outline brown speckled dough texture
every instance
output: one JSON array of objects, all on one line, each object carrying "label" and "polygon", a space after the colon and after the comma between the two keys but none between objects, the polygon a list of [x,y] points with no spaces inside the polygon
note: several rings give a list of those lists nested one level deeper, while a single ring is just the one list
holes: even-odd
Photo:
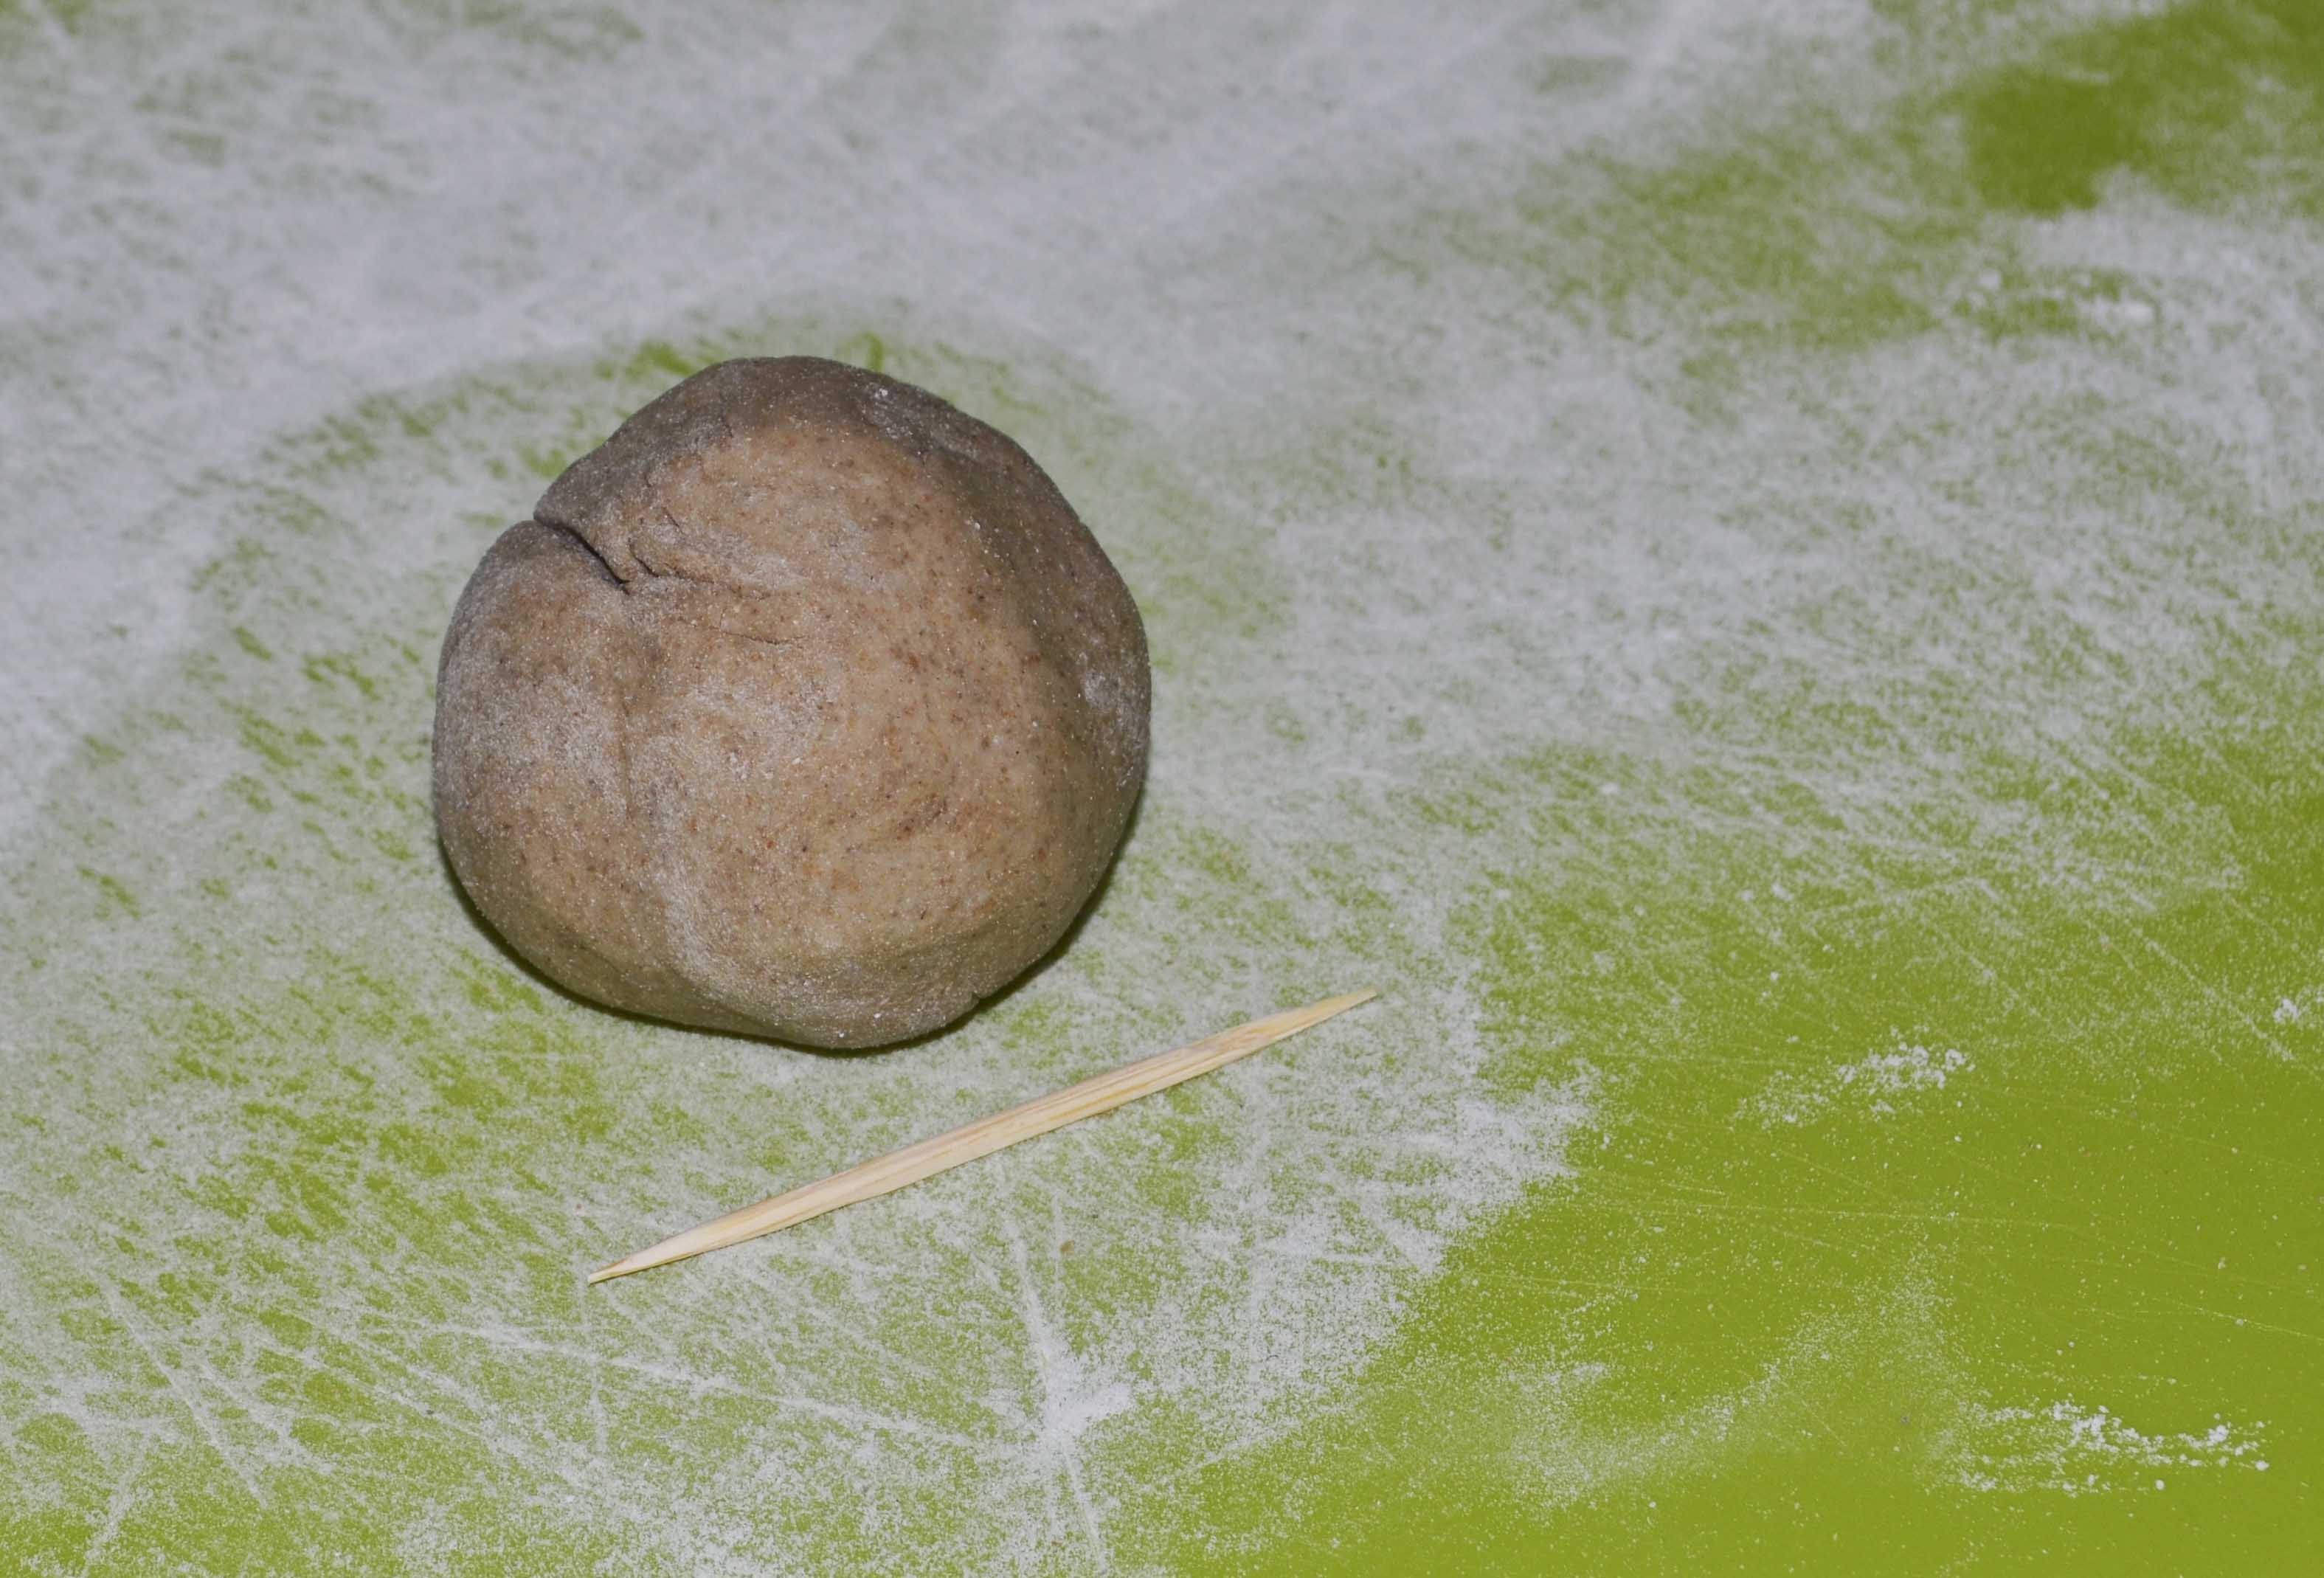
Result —
[{"label": "brown speckled dough texture", "polygon": [[1014,442],[920,389],[843,365],[804,357],[732,361],[702,372],[650,402],[548,489],[534,516],[495,541],[461,597],[443,649],[433,751],[439,834],[460,881],[488,920],[536,967],[585,997],[672,1020],[836,1047],[881,1045],[942,1027],[1013,979],[1056,942],[1090,896],[1122,835],[1146,769],[1150,681],[1143,626],[1122,579],[1055,486]]}]

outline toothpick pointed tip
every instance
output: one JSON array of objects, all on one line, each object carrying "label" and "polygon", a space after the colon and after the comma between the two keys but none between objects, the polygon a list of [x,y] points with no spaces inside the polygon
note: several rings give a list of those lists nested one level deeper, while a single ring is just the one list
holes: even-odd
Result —
[{"label": "toothpick pointed tip", "polygon": [[1291,1010],[1277,1018],[1278,1021],[1289,1021],[1297,1028],[1304,1029],[1322,1022],[1377,998],[1380,994],[1378,988],[1367,987],[1356,991],[1316,1001],[1302,1009]]},{"label": "toothpick pointed tip", "polygon": [[677,1240],[690,1236],[680,1234],[638,1250],[599,1268],[588,1275],[587,1283],[592,1285],[635,1274],[700,1252],[698,1249],[672,1249]]},{"label": "toothpick pointed tip", "polygon": [[732,1232],[733,1221],[746,1213],[733,1213],[728,1215],[680,1232],[600,1267],[587,1277],[590,1285],[642,1272],[689,1259],[739,1240]]}]

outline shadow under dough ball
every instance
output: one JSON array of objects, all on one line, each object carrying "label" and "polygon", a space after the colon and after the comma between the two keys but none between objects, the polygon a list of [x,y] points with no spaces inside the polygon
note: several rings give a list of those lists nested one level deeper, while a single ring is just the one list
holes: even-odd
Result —
[{"label": "shadow under dough ball", "polygon": [[1148,752],[1150,678],[1141,619],[1118,572],[1047,476],[1007,437],[916,387],[826,360],[733,360],[694,375],[648,404],[549,487],[533,517],[498,538],[460,597],[442,653],[432,764],[438,829],[455,872],[480,910],[524,958],[574,992],[669,1020],[829,1047],[880,1046],[945,1026],[1021,973],[1058,940],[1101,880],[1139,793]]}]

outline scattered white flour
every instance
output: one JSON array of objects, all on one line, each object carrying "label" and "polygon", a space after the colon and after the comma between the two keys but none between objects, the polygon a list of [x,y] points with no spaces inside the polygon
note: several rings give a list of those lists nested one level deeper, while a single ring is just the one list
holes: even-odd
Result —
[{"label": "scattered white flour", "polygon": [[2165,1486],[2153,1476],[2155,1470],[2268,1470],[2264,1421],[2246,1426],[2222,1421],[2199,1431],[2146,1433],[2105,1407],[2062,1400],[2044,1406],[1969,1408],[1952,1444],[1960,1483],[1975,1490],[2015,1492],[2046,1490],[2075,1496]]},{"label": "scattered white flour", "polygon": [[1935,1048],[1910,1042],[1899,1032],[1891,1050],[1868,1054],[1855,1062],[1837,1065],[1820,1075],[1775,1075],[1763,1092],[1745,1103],[1742,1112],[1768,1126],[1810,1124],[1843,1112],[1877,1119],[1896,1115],[1901,1103],[1946,1088],[1949,1079],[1974,1070],[1975,1065],[1957,1047]]}]

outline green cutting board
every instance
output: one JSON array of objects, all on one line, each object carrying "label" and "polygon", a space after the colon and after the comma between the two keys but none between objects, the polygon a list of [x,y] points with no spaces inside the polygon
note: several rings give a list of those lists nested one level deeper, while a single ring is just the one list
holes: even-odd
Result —
[{"label": "green cutting board", "polygon": [[[142,566],[175,623],[72,640],[49,713],[71,732],[10,810],[0,972],[0,1570],[11,1573],[2297,1571],[2324,1562],[2324,14],[2294,0],[2144,6],[1607,5],[1432,17],[1176,5],[1071,26],[1015,10],[880,18],[858,50],[806,11],[686,18],[540,6],[376,8],[360,72],[328,29],[207,28],[191,12],[0,0],[0,114],[29,300],[57,309],[0,334],[0,416],[87,408],[106,448],[21,474],[78,512],[0,509],[26,630]],[[426,791],[436,644],[466,571],[561,467],[676,378],[727,355],[835,355],[927,385],[1021,440],[1108,544],[1147,614],[1157,676],[1154,771],[1125,853],[1071,945],[961,1027],[899,1051],[837,1057],[611,1016],[531,976],[464,905],[435,844]],[[556,323],[524,293],[562,243],[498,217],[349,253],[333,204],[425,203],[464,166],[427,117],[508,93],[510,136],[589,135],[603,113],[710,126],[748,71],[808,62],[819,97],[763,134],[897,259],[852,272],[809,248],[703,305],[658,235],[570,236],[635,268]],[[1239,1019],[1371,983],[1382,1001],[1205,1080],[777,1238],[595,1289],[586,1270],[683,1225]],[[177,203],[314,217],[274,297],[145,288],[232,261],[157,239]],[[233,435],[235,389],[202,392],[208,345],[261,406],[285,378],[312,409],[214,450],[145,396],[133,346]],[[669,211],[808,237],[757,185],[742,120]],[[371,335],[407,335],[420,376],[350,379]],[[47,668],[13,659],[7,686],[44,706]]]}]

